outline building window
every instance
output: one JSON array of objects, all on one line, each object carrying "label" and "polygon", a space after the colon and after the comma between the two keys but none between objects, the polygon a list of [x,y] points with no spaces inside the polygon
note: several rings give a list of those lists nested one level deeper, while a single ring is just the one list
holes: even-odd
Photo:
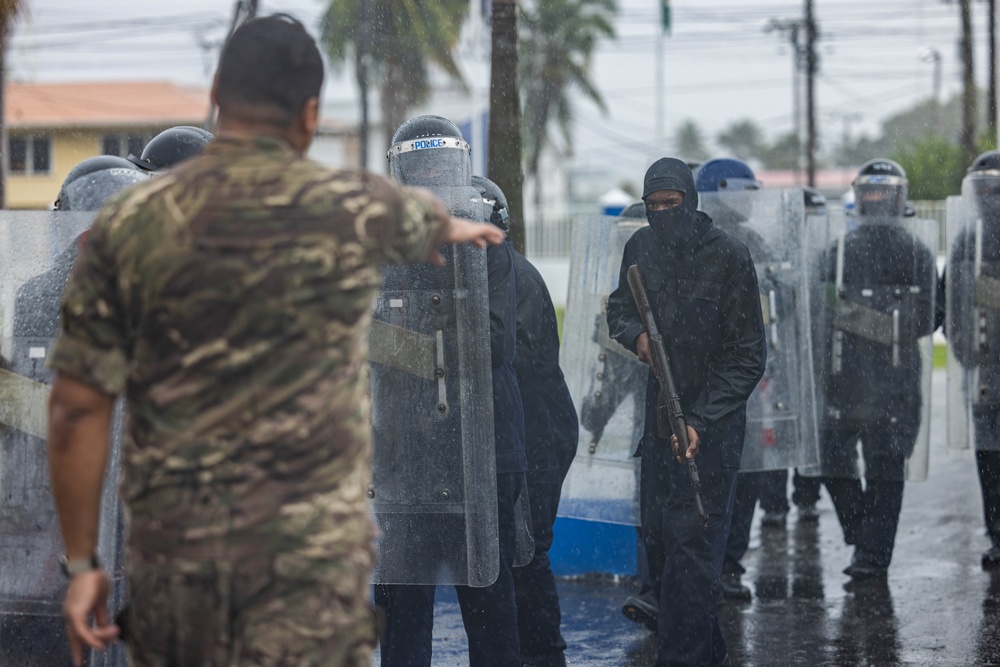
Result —
[{"label": "building window", "polygon": [[11,136],[8,140],[8,167],[11,174],[48,174],[51,167],[51,142],[48,136]]},{"label": "building window", "polygon": [[102,154],[122,157],[126,157],[130,154],[140,156],[144,148],[150,137],[148,135],[121,133],[110,133],[102,135]]},{"label": "building window", "polygon": [[32,143],[32,169],[33,173],[48,173],[50,170],[50,154],[51,152],[50,141],[48,137],[34,137]]}]

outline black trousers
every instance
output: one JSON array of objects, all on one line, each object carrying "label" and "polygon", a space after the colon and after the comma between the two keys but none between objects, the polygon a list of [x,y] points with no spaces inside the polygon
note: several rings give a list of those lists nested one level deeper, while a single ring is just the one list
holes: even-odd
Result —
[{"label": "black trousers", "polygon": [[[511,568],[515,552],[515,524],[514,507],[524,476],[517,474],[497,474],[499,536],[500,544],[500,569],[498,579],[488,587],[455,586],[469,645],[469,666],[474,667],[521,667],[517,622],[517,612]],[[397,585],[375,585],[375,602],[386,614],[386,626],[380,645],[382,667],[429,667],[432,663],[432,639],[435,586]]]},{"label": "black trousers", "polygon": [[555,579],[552,572],[548,553],[553,541],[553,527],[556,517],[562,484],[545,481],[552,477],[528,472],[528,489],[535,551],[533,560],[525,566],[514,568],[512,572],[516,599],[518,628],[522,659],[532,664],[559,667],[565,664],[564,652],[567,646],[560,632],[561,613]]},{"label": "black trousers", "polygon": [[824,429],[823,455],[827,458],[828,470],[847,471],[852,457],[856,460],[856,445],[860,439],[865,462],[865,485],[859,478],[842,475],[825,477],[823,481],[831,497],[847,543],[855,546],[854,563],[884,568],[890,565],[902,502],[906,459],[912,454],[917,432],[904,431],[867,430],[862,428]]},{"label": "black trousers", "polygon": [[[784,492],[787,476],[787,470],[775,471],[763,471],[741,472],[737,475],[735,497],[732,514],[731,526],[726,548],[723,572],[729,574],[743,574],[746,570],[740,563],[748,548],[755,507],[759,499],[763,511],[787,511],[788,508],[784,493],[780,496],[785,502],[784,507],[774,499],[774,488],[778,479]],[[765,505],[765,497],[769,501]]]},{"label": "black trousers", "polygon": [[641,464],[642,530],[649,568],[659,595],[657,667],[684,665],[698,667],[718,664],[727,656],[727,650],[717,619],[718,585],[729,531],[739,458],[745,431],[745,416],[738,413],[711,427],[701,443],[697,460],[702,486],[702,500],[709,517],[708,528],[703,528],[695,508],[686,468],[669,454],[667,440],[647,435],[643,447]]}]

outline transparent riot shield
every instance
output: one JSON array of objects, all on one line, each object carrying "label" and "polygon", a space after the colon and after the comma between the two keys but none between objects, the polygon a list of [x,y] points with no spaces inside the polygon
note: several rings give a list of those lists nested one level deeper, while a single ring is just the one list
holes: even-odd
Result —
[{"label": "transparent riot shield", "polygon": [[626,242],[646,221],[632,218],[577,218],[574,223],[568,297],[564,323],[560,363],[579,415],[581,428],[577,454],[564,483],[559,508],[559,516],[614,523],[638,525],[638,459],[633,456],[643,432],[645,392],[649,368],[609,337],[606,315],[607,298],[618,285],[621,260]]},{"label": "transparent riot shield", "polygon": [[988,173],[973,173],[965,178],[961,197],[949,197],[947,209],[947,304],[946,329],[948,340],[948,439],[950,447],[959,449],[1000,450],[1000,337],[1000,210],[996,209],[997,198],[993,191],[1000,190],[1000,178]]},{"label": "transparent riot shield", "polygon": [[902,217],[884,218],[856,216],[857,226],[848,231],[843,215],[833,214],[826,228],[811,228],[813,338],[820,444],[820,465],[804,472],[834,477],[901,478],[897,461],[905,458],[905,479],[915,481],[927,478],[932,361],[938,279],[936,265],[938,230],[936,221]]},{"label": "transparent riot shield", "polygon": [[[0,316],[3,338],[0,372],[0,665],[70,664],[61,609],[65,580],[57,563],[64,552],[52,498],[46,451],[47,404],[52,374],[44,365],[58,332],[59,310],[63,288],[78,253],[78,237],[90,225],[93,213],[25,211],[0,211]],[[116,494],[121,461],[122,423],[120,406],[114,421],[113,441],[103,492],[98,547],[98,555],[112,579],[110,612],[115,615],[125,604],[123,517]],[[90,656],[90,665],[125,665],[124,650],[121,646]]]},{"label": "transparent riot shield", "polygon": [[[374,440],[373,478],[369,492],[378,535],[374,583],[490,585],[499,575],[499,553],[486,252],[467,246],[452,246],[441,249],[447,264],[441,268],[426,264],[388,268],[376,306],[369,342],[370,378]],[[473,188],[457,188],[438,192],[453,214],[476,220],[482,219],[482,198]]]},{"label": "transparent riot shield", "polygon": [[747,403],[747,422],[741,470],[755,471],[812,466],[819,462],[809,319],[809,292],[804,201],[801,189],[757,190],[702,195],[701,206],[713,219],[718,227],[743,242],[749,249],[756,268],[768,349],[765,373]]}]

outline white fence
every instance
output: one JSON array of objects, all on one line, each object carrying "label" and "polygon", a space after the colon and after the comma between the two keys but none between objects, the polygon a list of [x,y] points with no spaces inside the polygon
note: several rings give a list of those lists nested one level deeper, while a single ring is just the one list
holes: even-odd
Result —
[{"label": "white fence", "polygon": [[[570,256],[573,217],[553,220],[529,220],[526,224],[526,253],[533,258],[561,258]],[[938,222],[940,233],[940,247],[945,248],[945,201],[913,201],[909,203],[915,208],[917,217],[933,219]]]}]

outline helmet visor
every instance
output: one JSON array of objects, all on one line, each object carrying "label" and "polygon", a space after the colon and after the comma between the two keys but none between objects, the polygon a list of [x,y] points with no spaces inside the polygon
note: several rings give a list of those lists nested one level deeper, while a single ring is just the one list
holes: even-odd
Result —
[{"label": "helmet visor", "polygon": [[388,156],[391,178],[405,185],[429,187],[447,187],[471,184],[471,151],[469,145],[462,139],[451,137],[427,137],[398,143],[389,148]]},{"label": "helmet visor", "polygon": [[884,217],[900,217],[904,214],[907,191],[907,180],[898,176],[877,174],[871,175],[859,176],[854,183],[855,197],[855,208],[859,216]]},{"label": "helmet visor", "polygon": [[970,173],[965,178],[963,184],[963,192],[969,194],[975,202],[979,215],[994,217],[1000,214],[1000,170],[989,170]]}]

